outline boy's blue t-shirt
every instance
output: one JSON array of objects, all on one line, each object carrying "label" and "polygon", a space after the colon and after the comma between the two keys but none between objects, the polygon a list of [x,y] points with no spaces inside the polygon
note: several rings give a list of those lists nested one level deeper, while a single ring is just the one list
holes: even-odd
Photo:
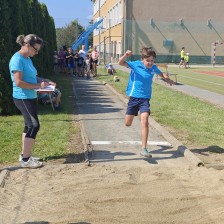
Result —
[{"label": "boy's blue t-shirt", "polygon": [[16,52],[12,57],[9,63],[9,68],[13,85],[13,97],[17,99],[32,99],[37,98],[37,92],[33,89],[24,89],[17,86],[16,86],[13,73],[14,71],[18,71],[22,72],[22,80],[29,83],[36,84],[37,82],[37,71],[35,67],[34,68],[33,63],[30,57],[26,58],[23,56],[18,52]]},{"label": "boy's blue t-shirt", "polygon": [[126,92],[127,96],[129,96],[137,98],[145,98],[149,99],[151,98],[152,90],[152,85],[154,74],[160,74],[162,73],[155,64],[150,68],[145,67],[142,61],[138,60],[138,61],[127,62],[128,65],[131,69],[131,71],[127,87]]}]

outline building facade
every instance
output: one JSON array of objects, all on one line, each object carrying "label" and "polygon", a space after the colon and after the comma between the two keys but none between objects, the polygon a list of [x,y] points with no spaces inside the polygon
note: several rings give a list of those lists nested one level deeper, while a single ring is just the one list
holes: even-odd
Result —
[{"label": "building facade", "polygon": [[178,63],[180,59],[180,49],[185,46],[186,51],[190,53],[190,61],[193,63],[211,63],[216,56],[216,63],[224,64],[224,16],[223,12],[224,4],[224,0],[169,0],[171,1],[163,0],[96,0],[94,3],[94,20],[99,17],[104,18],[102,28],[94,31],[94,35],[93,43],[97,46],[101,53],[101,60],[106,62],[111,61],[117,61],[120,56],[128,49],[132,50],[134,54],[134,58],[139,58],[140,54],[140,49],[144,46],[151,46],[157,52],[157,62],[174,63]]},{"label": "building facade", "polygon": [[100,52],[100,56],[101,62],[112,62],[117,60],[123,51],[122,47],[123,45],[123,20],[124,22],[123,9],[124,9],[123,0],[96,0],[94,3],[94,19],[96,22],[99,17],[104,19],[99,29],[95,29],[93,35],[93,45],[98,47],[98,49]]}]

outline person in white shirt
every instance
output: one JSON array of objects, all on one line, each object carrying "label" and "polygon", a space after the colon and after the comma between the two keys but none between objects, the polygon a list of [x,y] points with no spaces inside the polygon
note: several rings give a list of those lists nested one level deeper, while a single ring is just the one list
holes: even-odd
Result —
[{"label": "person in white shirt", "polygon": [[83,57],[85,63],[86,61],[86,57],[87,53],[85,49],[85,45],[82,45],[82,49],[79,51],[79,55],[82,57]]},{"label": "person in white shirt", "polygon": [[84,72],[86,69],[85,70],[86,66],[86,57],[88,53],[87,53],[85,49],[85,45],[82,45],[82,48],[79,52],[80,58],[81,56],[84,60],[82,72],[83,71],[82,77],[83,76],[85,75]]}]

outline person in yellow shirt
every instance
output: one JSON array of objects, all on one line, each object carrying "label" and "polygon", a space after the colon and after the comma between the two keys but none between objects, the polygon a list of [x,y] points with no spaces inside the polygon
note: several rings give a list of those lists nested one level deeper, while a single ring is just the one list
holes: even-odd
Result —
[{"label": "person in yellow shirt", "polygon": [[91,54],[93,50],[91,46],[89,46],[88,53]]},{"label": "person in yellow shirt", "polygon": [[182,64],[186,69],[186,64],[184,59],[185,53],[185,47],[182,47],[182,51],[181,49],[180,54],[181,59],[179,65],[179,69]]},{"label": "person in yellow shirt", "polygon": [[186,63],[186,68],[190,68],[189,65],[189,53],[186,53],[184,57],[185,65]]}]

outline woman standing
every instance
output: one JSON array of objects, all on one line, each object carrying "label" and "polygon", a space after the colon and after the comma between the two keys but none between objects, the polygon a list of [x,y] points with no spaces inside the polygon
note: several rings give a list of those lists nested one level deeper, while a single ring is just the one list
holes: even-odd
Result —
[{"label": "woman standing", "polygon": [[34,146],[36,135],[39,130],[40,126],[37,114],[37,92],[34,90],[38,88],[43,88],[49,85],[49,84],[56,85],[55,83],[51,82],[47,82],[37,77],[37,71],[32,62],[31,57],[34,57],[39,51],[43,43],[42,39],[34,34],[30,34],[26,36],[22,35],[17,36],[16,42],[21,46],[21,49],[13,55],[11,59],[9,64],[9,68],[13,85],[13,100],[16,106],[21,112],[24,118],[24,129],[22,135],[22,153],[20,157],[19,161],[22,167],[31,168],[37,168],[42,166],[43,164],[31,156],[32,147]]}]

